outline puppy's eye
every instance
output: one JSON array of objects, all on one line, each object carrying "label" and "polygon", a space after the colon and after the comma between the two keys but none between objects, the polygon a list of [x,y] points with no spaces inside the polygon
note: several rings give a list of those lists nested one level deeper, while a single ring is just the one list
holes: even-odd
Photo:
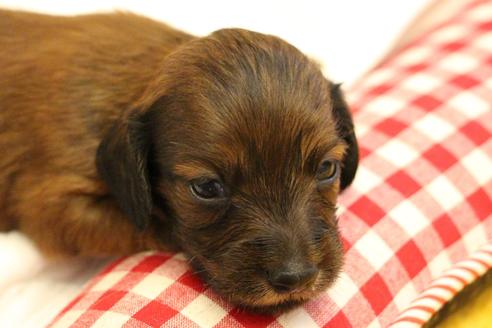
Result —
[{"label": "puppy's eye", "polygon": [[220,198],[225,198],[225,193],[224,186],[219,181],[215,179],[205,178],[199,178],[190,182],[190,187],[192,194],[196,197],[200,199],[208,200]]},{"label": "puppy's eye", "polygon": [[333,182],[338,175],[340,167],[338,162],[337,161],[329,160],[324,160],[319,167],[317,172],[316,177],[319,182],[324,184]]}]

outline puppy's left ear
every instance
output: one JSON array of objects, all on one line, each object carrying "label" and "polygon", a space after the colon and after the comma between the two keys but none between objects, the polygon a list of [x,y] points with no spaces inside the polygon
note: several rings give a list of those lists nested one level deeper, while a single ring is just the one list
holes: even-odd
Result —
[{"label": "puppy's left ear", "polygon": [[134,114],[115,121],[101,142],[97,151],[96,162],[99,175],[109,187],[110,192],[126,215],[136,226],[139,230],[143,230],[149,223],[152,210],[152,198],[149,174],[148,160],[150,147],[150,139],[146,121],[145,114]]},{"label": "puppy's left ear", "polygon": [[341,191],[342,191],[351,184],[355,176],[357,170],[359,159],[359,150],[357,140],[355,135],[352,117],[342,92],[340,84],[331,84],[331,95],[333,107],[333,113],[337,126],[337,131],[347,144],[348,148],[342,163],[342,168],[340,186]]}]

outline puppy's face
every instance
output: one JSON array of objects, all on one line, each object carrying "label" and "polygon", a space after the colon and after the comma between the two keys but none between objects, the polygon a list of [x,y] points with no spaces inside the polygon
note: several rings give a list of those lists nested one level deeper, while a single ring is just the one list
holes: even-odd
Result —
[{"label": "puppy's face", "polygon": [[[335,213],[337,195],[353,178],[357,164],[357,149],[350,116],[337,87],[325,80],[317,67],[296,49],[277,38],[240,30],[222,30],[206,38],[195,40],[167,58],[162,71],[142,103],[140,114],[110,133],[99,149],[98,167],[125,211],[137,224],[146,225],[153,211],[165,214],[154,216],[151,223],[172,232],[173,242],[189,256],[192,264],[210,286],[234,303],[265,311],[274,311],[298,304],[325,289],[336,277],[342,264],[342,251]],[[115,176],[111,155],[131,153],[118,162],[130,162],[127,171]],[[122,184],[126,184],[126,193],[116,191]]]}]

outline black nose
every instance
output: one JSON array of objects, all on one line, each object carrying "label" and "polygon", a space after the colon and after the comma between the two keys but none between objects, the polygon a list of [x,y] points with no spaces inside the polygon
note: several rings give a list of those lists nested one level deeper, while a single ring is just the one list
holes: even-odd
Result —
[{"label": "black nose", "polygon": [[273,270],[269,275],[269,282],[276,292],[283,293],[290,292],[305,285],[312,280],[317,273],[317,268],[312,265],[293,265],[291,264],[277,270]]}]

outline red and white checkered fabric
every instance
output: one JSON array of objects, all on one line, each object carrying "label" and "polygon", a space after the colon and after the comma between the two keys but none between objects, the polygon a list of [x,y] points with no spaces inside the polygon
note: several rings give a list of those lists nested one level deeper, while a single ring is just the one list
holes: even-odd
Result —
[{"label": "red and white checkered fabric", "polygon": [[[185,259],[180,255],[145,253],[126,258],[114,263],[92,281],[87,287],[53,322],[53,327],[114,327],[118,326],[135,327],[181,326],[188,327],[231,327],[241,326],[268,327],[376,327],[388,325],[441,274],[492,240],[492,1],[473,1],[457,16],[390,58],[362,79],[349,93],[362,154],[361,164],[354,184],[340,198],[340,223],[346,254],[344,271],[335,286],[302,307],[277,317],[253,315],[235,310],[203,285],[189,270]],[[452,295],[458,288],[449,288]]]}]

